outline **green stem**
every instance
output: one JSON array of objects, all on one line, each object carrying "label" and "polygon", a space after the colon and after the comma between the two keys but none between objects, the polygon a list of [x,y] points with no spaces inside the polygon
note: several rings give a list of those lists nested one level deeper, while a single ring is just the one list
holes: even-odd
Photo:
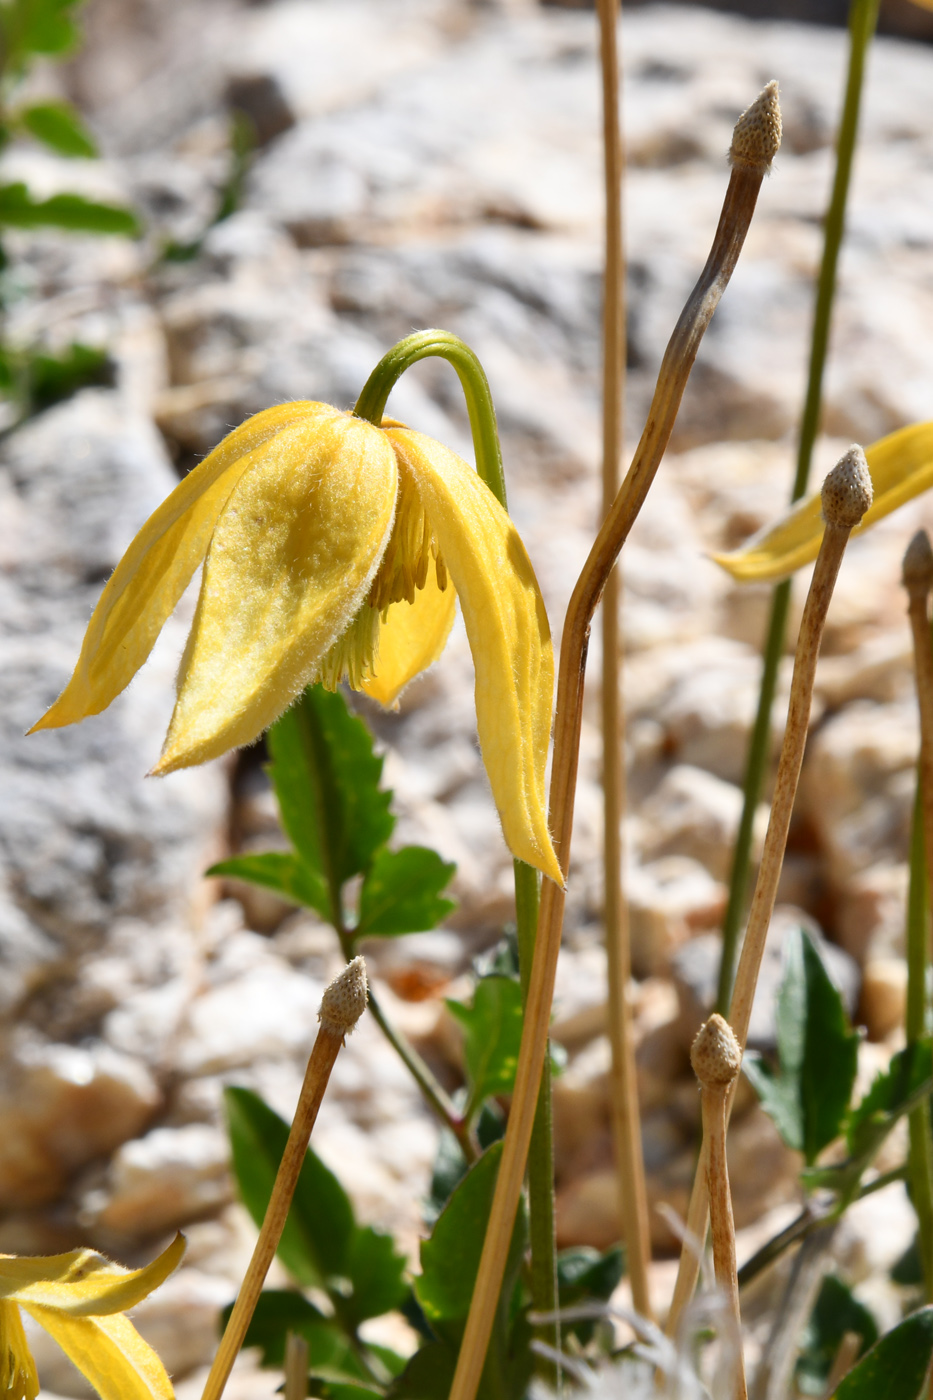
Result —
[{"label": "green stem", "polygon": [[[556,1317],[559,1305],[557,1271],[556,1228],[554,1203],[553,1134],[550,1055],[546,1059],[538,1099],[529,1152],[527,1171],[530,1208],[531,1284],[533,1312],[554,1317],[556,1321],[537,1326],[536,1335],[556,1351],[560,1351],[560,1326]],[[517,859],[514,863],[518,951],[523,1000],[527,998],[538,919],[540,881],[536,870]],[[560,1377],[555,1366],[548,1362],[545,1377],[560,1388]]]},{"label": "green stem", "polygon": [[[908,981],[905,1026],[908,1047],[925,1037],[927,1024],[927,988],[929,964],[929,905],[923,824],[922,779],[919,771],[913,817],[910,853],[910,872],[906,930]],[[933,1134],[929,1098],[912,1109],[908,1119],[909,1135],[908,1163],[912,1202],[918,1219],[918,1240],[927,1302],[933,1298]]]},{"label": "green stem", "polygon": [[[824,228],[824,243],[813,317],[807,387],[801,421],[792,502],[801,498],[807,489],[814,446],[819,427],[823,383],[837,279],[838,261],[844,234],[846,210],[857,136],[867,54],[877,23],[879,0],[851,0],[849,14],[850,47],[845,95],[838,139],[834,182]],[[733,860],[728,903],[724,923],[717,1010],[727,1016],[736,962],[739,934],[744,917],[750,883],[752,838],[755,810],[761,797],[770,746],[770,717],[775,695],[779,663],[783,650],[790,596],[789,579],[774,589],[757,715],[751,737],[744,786],[743,812]]]},{"label": "green stem", "polygon": [[356,415],[380,426],[391,390],[403,373],[419,360],[434,356],[444,358],[456,371],[464,393],[470,422],[477,472],[493,492],[503,507],[507,508],[505,482],[494,407],[486,375],[477,356],[462,340],[447,331],[432,329],[415,333],[400,341],[384,355],[366,382],[354,410]]}]

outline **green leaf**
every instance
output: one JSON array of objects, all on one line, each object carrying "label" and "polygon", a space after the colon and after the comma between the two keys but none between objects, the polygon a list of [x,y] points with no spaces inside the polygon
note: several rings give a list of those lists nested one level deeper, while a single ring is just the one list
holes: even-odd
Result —
[{"label": "green leaf", "polygon": [[330,912],[328,895],[319,876],[291,852],[267,852],[239,856],[215,864],[204,873],[208,876],[226,876],[252,883],[273,891],[285,899],[314,910],[328,920]]},{"label": "green leaf", "polygon": [[813,1163],[821,1150],[839,1135],[849,1103],[857,1069],[859,1034],[851,1029],[840,994],[828,974],[809,932],[794,929],[787,943],[785,969],[777,1006],[778,1076],[773,1075],[759,1057],[749,1056],[746,1073],[788,1146],[803,1152],[809,1165]]},{"label": "green leaf", "polygon": [[388,1392],[389,1400],[447,1400],[452,1386],[458,1353],[452,1348],[440,1342],[429,1342],[414,1354],[399,1378],[393,1383]]},{"label": "green leaf", "polygon": [[383,760],[373,752],[372,739],[363,721],[352,714],[342,696],[314,685],[305,691],[296,704],[271,727],[268,738],[271,756],[270,775],[277,795],[283,824],[301,860],[325,885],[334,904],[333,917],[342,921],[343,910],[338,908],[340,887],[350,878],[367,871],[377,850],[387,842],[395,823],[388,809],[392,794],[379,788]]},{"label": "green leaf", "polygon": [[360,898],[359,918],[354,937],[373,935],[398,935],[434,929],[456,906],[455,902],[439,896],[455,874],[456,865],[444,862],[435,851],[419,846],[409,846],[396,851],[378,850],[363,881]]},{"label": "green leaf", "polygon": [[[433,1171],[429,1197],[424,1206],[424,1217],[427,1224],[433,1224],[446,1206],[455,1188],[467,1173],[468,1163],[453,1133],[445,1128],[441,1131]],[[487,1101],[482,1107],[476,1120],[475,1131],[481,1149],[485,1149],[502,1139],[505,1129],[505,1121],[502,1113],[495,1101]]]},{"label": "green leaf", "polygon": [[844,1335],[849,1331],[860,1337],[859,1356],[875,1344],[878,1338],[878,1329],[872,1314],[856,1300],[849,1288],[836,1275],[827,1275],[823,1281],[806,1330],[797,1364],[797,1387],[804,1395],[822,1395]]},{"label": "green leaf", "polygon": [[[336,1325],[298,1292],[287,1290],[268,1289],[261,1292],[243,1343],[244,1347],[257,1347],[262,1350],[261,1365],[280,1369],[284,1363],[287,1334],[293,1332],[305,1338],[314,1357],[330,1362],[342,1357],[348,1346]],[[233,1302],[221,1314],[221,1327],[225,1328],[233,1308]]]},{"label": "green leaf", "polygon": [[[602,1253],[590,1247],[580,1246],[561,1251],[557,1259],[558,1293],[560,1309],[567,1309],[588,1300],[607,1302],[625,1272],[625,1256],[621,1247],[615,1246]],[[585,1346],[595,1331],[595,1323],[592,1319],[569,1323],[564,1320],[561,1325],[562,1334],[571,1333]]]},{"label": "green leaf", "polygon": [[[436,1223],[431,1237],[421,1244],[422,1273],[415,1281],[415,1293],[429,1323],[436,1332],[441,1324],[454,1323],[454,1329],[442,1328],[445,1340],[453,1333],[458,1340],[468,1312],[478,1268],[502,1150],[501,1143],[491,1146],[472,1167],[456,1189]],[[509,1299],[523,1252],[525,1240],[525,1219],[520,1213],[513,1230],[502,1293],[503,1299]]]},{"label": "green leaf", "polygon": [[5,5],[0,13],[0,20],[9,66],[13,69],[21,69],[28,54],[63,54],[72,49],[77,41],[79,31],[69,15],[76,7],[80,0],[14,0],[14,3]]},{"label": "green leaf", "polygon": [[933,1049],[928,1039],[907,1047],[893,1056],[887,1069],[876,1076],[867,1094],[851,1112],[846,1125],[847,1146],[852,1157],[860,1157],[876,1148],[900,1116],[907,1111],[930,1090],[933,1077]]},{"label": "green leaf", "polygon": [[71,231],[134,236],[141,232],[135,213],[123,207],[89,200],[80,195],[69,193],[58,194],[44,200],[34,200],[22,181],[0,186],[0,225],[24,228],[53,227]]},{"label": "green leaf", "polygon": [[346,1272],[352,1287],[352,1294],[347,1303],[348,1317],[354,1325],[399,1308],[406,1296],[408,1287],[405,1281],[406,1259],[396,1251],[392,1237],[368,1227],[357,1227],[352,1240],[346,1265]]},{"label": "green leaf", "polygon": [[925,1394],[926,1378],[933,1352],[933,1307],[925,1307],[902,1322],[883,1337],[846,1376],[834,1393],[832,1400],[918,1400]]},{"label": "green leaf", "polygon": [[[286,1267],[303,1286],[326,1284],[329,1280],[346,1278],[355,1228],[352,1206],[335,1175],[308,1148],[277,1254]],[[242,1199],[258,1227],[262,1222],[289,1131],[288,1125],[256,1094],[246,1088],[232,1087],[225,1089],[225,1095],[234,1170]]]},{"label": "green leaf", "polygon": [[75,342],[59,355],[37,353],[27,356],[25,367],[27,390],[32,410],[39,411],[65,399],[84,387],[110,385],[114,384],[114,367],[107,351]]},{"label": "green leaf", "polygon": [[16,114],[23,127],[39,140],[60,154],[70,157],[94,158],[98,153],[96,145],[75,109],[66,103],[50,103],[29,106]]},{"label": "green leaf", "polygon": [[523,1015],[521,988],[517,981],[503,976],[491,976],[482,979],[477,983],[471,1008],[449,999],[447,1004],[451,1012],[462,1025],[465,1033],[464,1055],[471,1086],[468,1116],[488,1097],[510,1092],[513,1088],[521,1037]]}]

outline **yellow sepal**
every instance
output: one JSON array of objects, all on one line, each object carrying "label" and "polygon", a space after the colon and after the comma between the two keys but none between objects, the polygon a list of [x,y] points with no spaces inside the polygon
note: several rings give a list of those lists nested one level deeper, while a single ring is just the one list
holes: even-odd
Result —
[{"label": "yellow sepal", "polygon": [[335,411],[327,405],[297,401],[256,414],[227,436],[172,492],[136,535],[108,582],[93,613],[73,676],[60,697],[30,731],[61,727],[102,711],[119,695],[147,659],[159,633],[176,606],[206,552],[217,521],[239,479],[253,463],[258,450],[288,424]]},{"label": "yellow sepal", "polygon": [[[769,582],[787,576],[816,558],[824,531],[819,491],[800,500],[776,522],[757,534],[741,550],[711,556],[738,582]],[[852,534],[858,534],[902,505],[933,486],[933,422],[923,422],[896,431],[864,449],[873,482],[874,502]]]},{"label": "yellow sepal", "polygon": [[378,656],[375,676],[363,680],[362,690],[386,708],[392,707],[411,680],[434,663],[444,650],[454,620],[456,605],[456,591],[450,579],[443,591],[438,588],[435,567],[432,562],[424,588],[416,592],[413,604],[403,601],[391,605],[379,631]]},{"label": "yellow sepal", "polygon": [[42,1306],[75,1317],[123,1312],[136,1305],[164,1281],[180,1263],[186,1248],[184,1236],[177,1234],[172,1244],[147,1266],[136,1270],[127,1270],[91,1249],[81,1249],[54,1256],[0,1256],[0,1297],[23,1304]]},{"label": "yellow sepal", "polygon": [[407,467],[459,599],[474,661],[477,726],[484,763],[507,843],[514,856],[527,862],[558,883],[563,883],[547,824],[545,777],[553,694],[553,652],[544,604],[527,552],[508,514],[470,465],[435,441],[411,430],[393,428],[386,431],[400,459],[400,472]]},{"label": "yellow sepal", "polygon": [[27,1342],[19,1309],[15,1303],[0,1299],[0,1395],[5,1400],[36,1400],[40,1389],[35,1363]]},{"label": "yellow sepal", "polygon": [[23,1303],[24,1309],[43,1327],[105,1400],[173,1400],[173,1387],[164,1366],[152,1347],[141,1337],[130,1320],[121,1313],[100,1317],[75,1317],[63,1313],[58,1309]]},{"label": "yellow sepal", "polygon": [[396,459],[384,433],[367,422],[329,408],[330,417],[292,423],[263,446],[252,469],[239,480],[215,528],[206,559],[197,610],[179,672],[178,697],[157,774],[200,763],[255,740],[314,678],[323,658],[363,604],[388,539],[394,517],[397,485]]}]

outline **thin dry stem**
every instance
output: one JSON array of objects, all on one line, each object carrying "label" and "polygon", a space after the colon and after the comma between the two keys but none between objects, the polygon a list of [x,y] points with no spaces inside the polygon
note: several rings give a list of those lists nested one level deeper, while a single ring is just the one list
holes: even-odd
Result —
[{"label": "thin dry stem", "polygon": [[858,1357],[862,1340],[858,1332],[848,1331],[844,1333],[832,1365],[823,1393],[822,1400],[831,1400],[842,1381],[851,1369]]},{"label": "thin dry stem", "polygon": [[[571,597],[561,644],[550,799],[550,820],[557,854],[566,877],[569,861],[582,713],[583,687],[591,621],[606,582],[648,492],[668,442],[686,383],[703,335],[733,271],[749,228],[765,170],[737,165],[733,168],[713,246],[707,264],[683,311],[665,354],[646,426],[630,469],[599,533]],[[563,888],[545,879],[511,1110],[476,1283],[449,1400],[474,1400],[486,1354],[522,1184],[547,1043],[565,898]]]},{"label": "thin dry stem", "polygon": [[307,1339],[290,1331],[287,1335],[284,1374],[284,1400],[307,1400],[308,1388],[309,1350]]},{"label": "thin dry stem", "polygon": [[741,1066],[741,1050],[730,1026],[721,1016],[715,1014],[700,1028],[691,1051],[691,1062],[701,1088],[702,1119],[704,1138],[708,1143],[707,1172],[714,1270],[717,1284],[726,1297],[734,1325],[736,1338],[735,1400],[747,1400],[735,1246],[735,1231],[726,1152],[727,1117],[727,1097]]},{"label": "thin dry stem", "polygon": [[364,960],[357,956],[325,990],[319,1015],[321,1023],[309,1060],[289,1135],[253,1254],[202,1393],[202,1400],[219,1400],[247,1331],[267,1274],[281,1237],[312,1131],[338,1053],[365,1007],[367,986]]},{"label": "thin dry stem", "polygon": [[[623,892],[621,828],[625,809],[624,718],[620,668],[621,575],[618,567],[612,570],[603,595],[601,615],[602,649],[601,717],[603,741],[604,838],[604,919],[608,977],[608,1018],[612,1057],[611,1111],[620,1208],[634,1308],[644,1317],[651,1319],[649,1283],[650,1241],[629,987],[631,962],[628,914]],[[604,517],[608,512],[619,488],[623,427],[625,378],[625,269],[622,212],[623,152],[620,125],[620,84],[618,50],[619,0],[597,0],[603,98],[605,214],[605,270],[603,320],[603,424],[602,491]]]},{"label": "thin dry stem", "polygon": [[[787,717],[767,832],[730,1006],[729,1021],[744,1052],[754,996],[777,891],[807,735],[817,659],[828,607],[849,535],[871,501],[870,477],[861,449],[850,449],[828,476],[822,492],[826,526],[805,606],[796,650]],[[691,1252],[683,1249],[667,1327],[668,1335],[675,1335],[683,1310],[694,1294],[699,1266]],[[705,1136],[688,1212],[687,1229],[699,1238],[705,1238],[708,1220],[707,1147]],[[726,1105],[731,1112],[732,1092]]]}]

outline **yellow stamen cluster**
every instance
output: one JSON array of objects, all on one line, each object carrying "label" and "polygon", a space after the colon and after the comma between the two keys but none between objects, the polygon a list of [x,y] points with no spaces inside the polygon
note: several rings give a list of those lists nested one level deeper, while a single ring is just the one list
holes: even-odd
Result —
[{"label": "yellow stamen cluster", "polygon": [[401,601],[413,603],[416,591],[424,588],[431,558],[436,560],[438,586],[442,591],[446,588],[447,572],[439,553],[437,543],[424,511],[419,494],[406,464],[400,460],[396,514],[390,539],[369,595],[370,606],[383,614],[391,604]]},{"label": "yellow stamen cluster", "polygon": [[0,1395],[6,1400],[35,1400],[39,1392],[39,1385],[34,1362],[28,1346],[18,1306],[6,1300],[0,1300]]}]

